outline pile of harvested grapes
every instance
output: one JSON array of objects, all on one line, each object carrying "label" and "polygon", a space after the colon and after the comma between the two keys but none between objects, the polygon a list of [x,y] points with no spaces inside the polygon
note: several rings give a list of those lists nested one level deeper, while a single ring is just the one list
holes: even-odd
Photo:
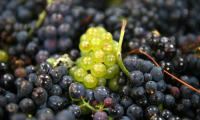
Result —
[{"label": "pile of harvested grapes", "polygon": [[3,120],[200,120],[200,14],[200,1],[196,0],[90,0],[50,0],[0,0],[0,119]]}]

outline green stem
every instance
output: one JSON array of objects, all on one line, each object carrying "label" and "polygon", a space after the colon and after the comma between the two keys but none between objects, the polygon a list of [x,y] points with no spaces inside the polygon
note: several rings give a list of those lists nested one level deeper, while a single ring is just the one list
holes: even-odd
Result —
[{"label": "green stem", "polygon": [[90,109],[95,112],[98,112],[99,110],[92,107],[89,103],[85,102],[84,98],[82,98],[82,101],[84,105]]},{"label": "green stem", "polygon": [[125,31],[125,29],[127,21],[125,20],[122,21],[122,26],[120,36],[118,48],[117,53],[117,60],[120,67],[123,72],[128,76],[130,74],[128,70],[127,70],[123,64],[121,54],[121,48],[122,44]]},{"label": "green stem", "polygon": [[82,100],[80,99],[75,99],[71,97],[71,95],[68,96],[70,97],[72,101],[77,101],[75,102],[80,101]]},{"label": "green stem", "polygon": [[159,111],[162,111],[163,109],[163,108],[162,104],[159,104],[158,107]]}]

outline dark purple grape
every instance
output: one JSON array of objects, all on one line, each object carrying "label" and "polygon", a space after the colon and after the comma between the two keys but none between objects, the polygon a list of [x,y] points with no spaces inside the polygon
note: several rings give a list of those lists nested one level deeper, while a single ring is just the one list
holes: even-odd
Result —
[{"label": "dark purple grape", "polygon": [[62,98],[58,96],[54,95],[48,98],[48,104],[47,102],[48,107],[55,111],[55,112],[62,109],[64,106],[64,102]]},{"label": "dark purple grape", "polygon": [[79,108],[80,107],[74,104],[71,105],[66,109],[73,114],[76,118],[81,116],[81,109]]},{"label": "dark purple grape", "polygon": [[147,98],[145,96],[144,98],[138,99],[136,100],[136,104],[141,106],[144,107],[145,107],[149,104]]},{"label": "dark purple grape", "polygon": [[155,49],[156,48],[158,43],[159,43],[159,36],[157,34],[153,33],[148,33],[146,37],[147,42],[152,49]]},{"label": "dark purple grape", "polygon": [[109,107],[113,105],[113,99],[109,97],[108,97],[104,99],[104,105],[107,107]]},{"label": "dark purple grape", "polygon": [[36,79],[37,81],[37,74],[36,73],[32,73],[28,75],[28,81],[31,82],[34,86]]},{"label": "dark purple grape", "polygon": [[61,73],[59,69],[57,68],[54,68],[50,69],[50,70],[48,74],[51,76],[53,84],[54,83],[58,83],[62,78],[62,74],[59,73]]},{"label": "dark purple grape", "polygon": [[73,43],[71,39],[69,38],[63,37],[59,39],[57,44],[57,48],[59,51],[64,53],[65,52],[69,52],[69,50],[73,47]]},{"label": "dark purple grape", "polygon": [[147,93],[151,93],[151,94],[155,92],[156,90],[157,92],[157,83],[153,81],[149,81],[145,84],[145,88],[147,92]]},{"label": "dark purple grape", "polygon": [[152,105],[148,106],[145,110],[145,115],[146,119],[150,119],[151,117],[155,115],[159,115],[160,114],[159,109],[155,106]]},{"label": "dark purple grape", "polygon": [[27,31],[21,31],[17,34],[16,39],[17,39],[19,43],[26,44],[30,39],[29,35]]},{"label": "dark purple grape", "polygon": [[115,93],[111,93],[110,96],[110,98],[114,99],[113,100],[113,104],[119,103],[121,100],[121,96],[120,98],[119,94]]},{"label": "dark purple grape", "polygon": [[73,83],[74,83],[75,80],[71,77],[66,75],[64,76],[63,76],[61,80],[59,82],[60,87],[64,90],[68,90],[67,91],[69,90],[69,86]]},{"label": "dark purple grape", "polygon": [[139,87],[135,87],[130,90],[130,94],[133,100],[134,99],[141,99],[145,97],[146,96],[146,92],[144,88],[141,86]]},{"label": "dark purple grape", "polygon": [[181,99],[181,104],[183,104],[186,109],[191,107],[191,100],[186,98],[182,98],[184,99]]},{"label": "dark purple grape", "polygon": [[57,49],[57,39],[46,39],[43,44],[43,46],[45,49],[46,50],[51,54],[56,53]]},{"label": "dark purple grape", "polygon": [[172,63],[170,62],[160,61],[160,63],[159,63],[162,69],[168,71],[166,72],[172,73],[174,69]]},{"label": "dark purple grape", "polygon": [[54,115],[52,114],[46,113],[42,113],[44,114],[40,114],[38,118],[38,120],[54,120]]},{"label": "dark purple grape", "polygon": [[41,115],[45,113],[52,114],[54,114],[52,110],[49,108],[44,108],[37,110],[37,111],[35,115],[36,119],[37,118]]},{"label": "dark purple grape", "polygon": [[94,91],[94,95],[95,99],[99,102],[103,102],[105,98],[109,97],[110,92],[109,92],[108,88],[104,87],[105,86],[101,86],[95,89],[97,90]]},{"label": "dark purple grape", "polygon": [[89,101],[90,102],[94,101],[94,91],[93,91],[89,89],[88,88],[85,92],[85,101]]},{"label": "dark purple grape", "polygon": [[18,96],[12,93],[8,93],[4,96],[6,99],[7,103],[18,103],[19,98],[18,97]]},{"label": "dark purple grape", "polygon": [[174,67],[175,72],[181,73],[182,72],[186,70],[187,66],[187,62],[184,58],[180,57],[176,57],[172,59],[172,63]]},{"label": "dark purple grape", "polygon": [[153,65],[150,61],[146,60],[145,60],[139,64],[139,68],[143,73],[147,73],[148,72],[152,69]]},{"label": "dark purple grape", "polygon": [[47,25],[49,26],[45,26],[44,33],[45,37],[51,39],[52,39],[56,38],[57,34],[56,29],[56,27],[52,25]]},{"label": "dark purple grape", "polygon": [[28,43],[28,44],[25,49],[26,54],[31,56],[36,55],[36,54],[38,51],[38,47],[37,43],[33,42],[32,42]]},{"label": "dark purple grape", "polygon": [[0,83],[1,87],[6,88],[4,89],[11,90],[13,88],[14,84],[14,78],[12,74],[9,74],[7,73],[1,76],[1,78]]},{"label": "dark purple grape", "polygon": [[169,117],[171,117],[173,115],[172,112],[167,109],[163,109],[160,113],[160,116],[164,118],[165,119],[169,119]]},{"label": "dark purple grape", "polygon": [[139,106],[135,104],[132,104],[127,110],[127,116],[132,119],[136,119],[134,120],[138,119],[141,119],[143,116],[143,109]]},{"label": "dark purple grape", "polygon": [[191,101],[192,105],[191,106],[192,108],[196,108],[200,107],[200,96],[194,94],[194,95],[191,96]]},{"label": "dark purple grape", "polygon": [[97,111],[94,115],[93,120],[108,120],[108,116],[107,113],[102,111],[102,113],[100,110],[98,113]]},{"label": "dark purple grape", "polygon": [[9,114],[13,114],[18,112],[19,110],[19,106],[17,104],[13,103],[10,103],[6,105],[5,109],[8,113]]},{"label": "dark purple grape", "polygon": [[133,56],[130,56],[126,57],[123,61],[123,63],[127,70],[131,72],[135,70],[138,70],[136,69],[140,66],[138,66],[138,62],[136,58]]},{"label": "dark purple grape", "polygon": [[166,80],[159,80],[161,81],[157,82],[157,90],[163,92],[166,90],[167,85],[165,81]]},{"label": "dark purple grape", "polygon": [[124,98],[123,96],[120,102],[120,104],[125,108],[123,109],[127,109],[131,104],[132,106],[133,102],[131,98],[127,96],[124,96]]},{"label": "dark purple grape", "polygon": [[173,97],[178,98],[180,94],[180,92],[179,88],[178,88],[174,86],[173,85],[170,89],[170,93]]},{"label": "dark purple grape", "polygon": [[168,94],[166,96],[165,94],[164,103],[163,101],[163,106],[166,108],[171,108],[175,103],[175,99],[172,95]]},{"label": "dark purple grape", "polygon": [[13,114],[11,117],[11,120],[26,120],[26,118],[27,118],[25,114],[21,113],[15,113],[17,114]]},{"label": "dark purple grape", "polygon": [[164,101],[164,94],[163,93],[159,91],[155,91],[154,93],[149,95],[148,98],[149,102],[153,105],[158,105],[163,103]]},{"label": "dark purple grape", "polygon": [[185,85],[182,85],[180,88],[180,92],[183,98],[190,98],[194,92],[192,89]]},{"label": "dark purple grape", "polygon": [[166,120],[164,118],[158,115],[155,115],[151,117],[150,120]]},{"label": "dark purple grape", "polygon": [[163,79],[164,77],[164,73],[161,67],[158,67],[156,66],[152,68],[150,72],[155,82],[156,81],[157,82]]},{"label": "dark purple grape", "polygon": [[48,95],[49,97],[54,95],[61,96],[62,92],[62,90],[60,86],[56,84],[54,84],[50,89],[48,92]]},{"label": "dark purple grape", "polygon": [[72,82],[69,88],[69,93],[72,98],[76,99],[80,99],[80,98],[85,96],[85,90],[84,86],[80,83],[76,82],[73,83]]},{"label": "dark purple grape", "polygon": [[124,108],[119,104],[114,104],[110,107],[109,108],[108,112],[109,116],[111,116],[113,118],[117,118],[122,116],[124,113]]},{"label": "dark purple grape", "polygon": [[147,81],[152,81],[152,75],[149,73],[145,73],[144,76],[144,81],[149,82]]},{"label": "dark purple grape", "polygon": [[33,103],[32,99],[26,98],[22,100],[21,100],[19,104],[20,109],[25,113],[32,113],[35,107],[34,102]]},{"label": "dark purple grape", "polygon": [[32,92],[33,88],[33,84],[31,82],[27,81],[22,81],[18,88],[18,95],[21,97],[28,97]]},{"label": "dark purple grape", "polygon": [[75,116],[70,112],[67,110],[63,110],[61,111],[56,115],[55,120],[75,120]]},{"label": "dark purple grape", "polygon": [[38,73],[39,74],[47,74],[50,70],[51,69],[54,67],[48,62],[43,62],[39,64]]},{"label": "dark purple grape", "polygon": [[35,86],[44,88],[44,89],[48,91],[52,86],[52,78],[47,74],[40,74],[37,78],[35,82]]},{"label": "dark purple grape", "polygon": [[142,72],[138,71],[134,71],[130,72],[130,73],[128,77],[130,86],[135,87],[140,86],[144,81],[144,76]]},{"label": "dark purple grape", "polygon": [[25,73],[27,76],[32,73],[36,73],[37,70],[36,69],[33,65],[30,65],[25,68]]},{"label": "dark purple grape", "polygon": [[187,63],[187,67],[191,69],[194,68],[194,67],[197,62],[198,58],[195,56],[191,54],[190,54],[186,56]]},{"label": "dark purple grape", "polygon": [[49,56],[49,52],[45,50],[40,50],[36,55],[36,60],[38,64],[39,64],[45,61]]}]

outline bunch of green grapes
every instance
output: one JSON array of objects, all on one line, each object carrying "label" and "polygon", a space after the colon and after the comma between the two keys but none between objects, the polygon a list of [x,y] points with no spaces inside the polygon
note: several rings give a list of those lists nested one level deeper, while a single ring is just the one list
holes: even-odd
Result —
[{"label": "bunch of green grapes", "polygon": [[81,82],[85,85],[86,88],[94,89],[99,86],[105,86],[106,84],[106,80],[111,79],[118,75],[119,71],[119,67],[117,63],[117,59],[116,57],[118,45],[118,42],[114,40],[111,33],[106,31],[105,28],[101,27],[97,26],[99,27],[92,27],[88,29],[87,29],[86,33],[81,36],[80,39],[79,48],[81,51],[81,57],[77,59],[76,64],[76,66],[73,66],[69,71],[70,76],[72,76],[76,81]]}]

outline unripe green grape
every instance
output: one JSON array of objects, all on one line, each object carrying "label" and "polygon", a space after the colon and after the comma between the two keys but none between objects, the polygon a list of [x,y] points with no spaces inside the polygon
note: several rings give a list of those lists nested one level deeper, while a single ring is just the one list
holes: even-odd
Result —
[{"label": "unripe green grape", "polygon": [[2,50],[0,50],[0,61],[5,62],[9,61],[8,60],[8,55],[6,51]]},{"label": "unripe green grape", "polygon": [[79,44],[79,49],[84,52],[90,52],[91,50],[89,43],[89,41],[87,40],[83,41],[82,40]]},{"label": "unripe green grape", "polygon": [[107,66],[106,70],[107,68],[106,73],[103,77],[107,79],[110,79],[114,77],[115,75],[115,70],[116,70],[115,66]]},{"label": "unripe green grape", "polygon": [[87,40],[91,41],[89,40],[94,37],[98,37],[99,36],[99,32],[98,29],[94,28],[96,27],[92,27],[88,29],[87,28],[86,34]]},{"label": "unripe green grape", "polygon": [[116,63],[116,59],[115,55],[111,54],[107,54],[109,55],[106,55],[104,62],[104,64],[110,66],[115,64]]},{"label": "unripe green grape", "polygon": [[83,41],[87,40],[86,34],[82,34],[80,38],[80,42]]},{"label": "unripe green grape", "polygon": [[[117,55],[118,47],[119,43],[116,41],[114,40],[110,43],[112,44],[113,52],[112,52],[116,57]],[[121,50],[120,49],[120,51],[121,51]]]},{"label": "unripe green grape", "polygon": [[94,88],[97,84],[98,81],[96,77],[95,77],[91,74],[87,74],[84,78],[84,85],[88,88]]},{"label": "unripe green grape", "polygon": [[100,63],[98,63],[94,64],[91,68],[91,72],[93,76],[94,75],[96,77],[103,77],[106,73],[106,68],[104,64]]},{"label": "unripe green grape", "polygon": [[84,81],[84,77],[88,74],[87,71],[86,72],[83,68],[79,68],[75,70],[74,75],[75,80],[77,80],[79,82],[83,82]]},{"label": "unripe green grape", "polygon": [[104,46],[103,44],[102,49],[105,53],[106,54],[111,54],[113,50],[112,45],[109,43],[104,43]]},{"label": "unripe green grape", "polygon": [[76,65],[79,67],[81,67],[81,59],[84,57],[79,57],[76,61]]},{"label": "unripe green grape", "polygon": [[80,54],[82,57],[90,55],[89,54],[89,52],[86,52],[80,51]]},{"label": "unripe green grape", "polygon": [[105,28],[100,26],[97,26],[96,28],[99,32],[101,34],[107,32]]},{"label": "unripe green grape", "polygon": [[74,72],[80,67],[76,66],[74,66],[70,68],[69,71],[69,77],[70,75],[73,79],[74,77]]},{"label": "unripe green grape", "polygon": [[121,87],[117,82],[119,78],[118,76],[113,77],[115,78],[110,79],[108,83],[108,87],[114,92],[118,92],[119,91]]},{"label": "unripe green grape", "polygon": [[116,64],[113,65],[113,66],[115,69],[115,75],[118,75],[120,71],[120,69],[118,65]]},{"label": "unripe green grape", "polygon": [[97,78],[98,80],[97,86],[105,86],[106,84],[106,79],[103,77],[99,78]]},{"label": "unripe green grape", "polygon": [[92,55],[92,58],[95,62],[100,63],[100,62],[104,62],[105,58],[105,53],[101,50],[96,50],[98,51],[94,51]]},{"label": "unripe green grape", "polygon": [[94,51],[96,51],[102,48],[103,44],[102,40],[97,37],[95,37],[91,39],[89,45],[90,43],[90,48]]},{"label": "unripe green grape", "polygon": [[111,42],[113,39],[112,34],[110,32],[106,32],[101,34],[101,38],[104,44],[105,43],[111,43]]},{"label": "unripe green grape", "polygon": [[81,60],[81,62],[80,63],[82,68],[86,70],[90,70],[93,64],[94,66],[95,63],[91,57],[89,56],[84,56]]}]

